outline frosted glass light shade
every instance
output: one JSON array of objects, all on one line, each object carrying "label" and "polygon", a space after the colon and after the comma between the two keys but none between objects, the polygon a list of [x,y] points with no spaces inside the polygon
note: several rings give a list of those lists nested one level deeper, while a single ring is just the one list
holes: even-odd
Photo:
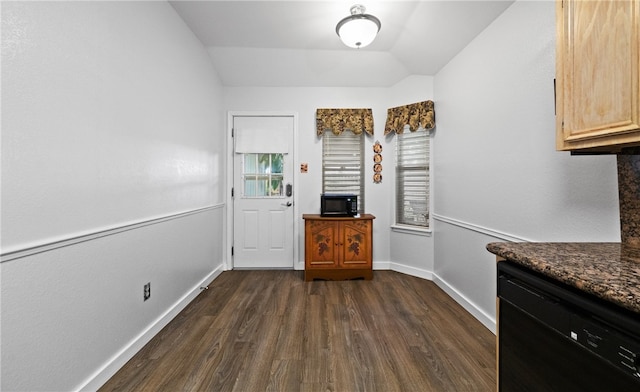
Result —
[{"label": "frosted glass light shade", "polygon": [[351,8],[352,15],[341,20],[336,27],[336,32],[345,45],[352,48],[362,48],[372,43],[380,29],[381,25],[379,19],[372,15],[364,14],[364,6],[355,6]]}]

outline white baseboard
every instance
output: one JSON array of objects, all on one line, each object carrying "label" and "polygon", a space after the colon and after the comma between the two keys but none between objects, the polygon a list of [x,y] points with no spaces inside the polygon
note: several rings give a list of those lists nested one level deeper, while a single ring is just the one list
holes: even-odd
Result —
[{"label": "white baseboard", "polygon": [[434,283],[444,291],[458,303],[467,311],[484,325],[488,329],[494,334],[496,334],[496,319],[487,314],[479,308],[453,287],[434,273],[433,278]]},{"label": "white baseboard", "polygon": [[421,278],[427,280],[433,280],[433,272],[427,270],[421,269],[414,267],[405,265],[398,263],[390,262],[390,270],[406,274],[412,276]]},{"label": "white baseboard", "polygon": [[192,301],[201,293],[201,287],[207,285],[221,274],[224,269],[222,263],[209,274],[198,283],[187,293],[127,345],[77,388],[76,391],[96,391],[103,385],[158,333]]},{"label": "white baseboard", "polygon": [[375,270],[390,270],[392,269],[391,266],[392,263],[388,261],[373,261],[372,264],[372,269]]}]

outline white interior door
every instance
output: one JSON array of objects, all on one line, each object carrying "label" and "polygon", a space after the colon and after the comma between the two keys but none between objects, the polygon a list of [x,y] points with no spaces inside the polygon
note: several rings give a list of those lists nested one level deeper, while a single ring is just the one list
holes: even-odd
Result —
[{"label": "white interior door", "polygon": [[289,116],[233,116],[234,147],[233,172],[233,268],[293,268],[294,259],[293,156],[294,117]]}]

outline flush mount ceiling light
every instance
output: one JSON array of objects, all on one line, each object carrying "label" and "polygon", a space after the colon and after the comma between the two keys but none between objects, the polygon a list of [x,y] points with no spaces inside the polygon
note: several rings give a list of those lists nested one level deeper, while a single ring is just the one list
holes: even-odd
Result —
[{"label": "flush mount ceiling light", "polygon": [[373,15],[365,14],[366,8],[362,5],[357,4],[350,8],[351,15],[341,20],[336,27],[336,32],[345,45],[352,48],[361,48],[370,44],[375,38],[381,27],[381,21]]}]

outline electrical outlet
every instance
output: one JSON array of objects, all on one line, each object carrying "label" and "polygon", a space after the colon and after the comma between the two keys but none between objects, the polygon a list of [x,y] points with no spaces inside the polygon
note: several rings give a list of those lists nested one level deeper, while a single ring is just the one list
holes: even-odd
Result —
[{"label": "electrical outlet", "polygon": [[143,292],[143,300],[145,301],[149,299],[151,294],[150,289],[150,282],[148,282],[148,283],[144,285]]}]

